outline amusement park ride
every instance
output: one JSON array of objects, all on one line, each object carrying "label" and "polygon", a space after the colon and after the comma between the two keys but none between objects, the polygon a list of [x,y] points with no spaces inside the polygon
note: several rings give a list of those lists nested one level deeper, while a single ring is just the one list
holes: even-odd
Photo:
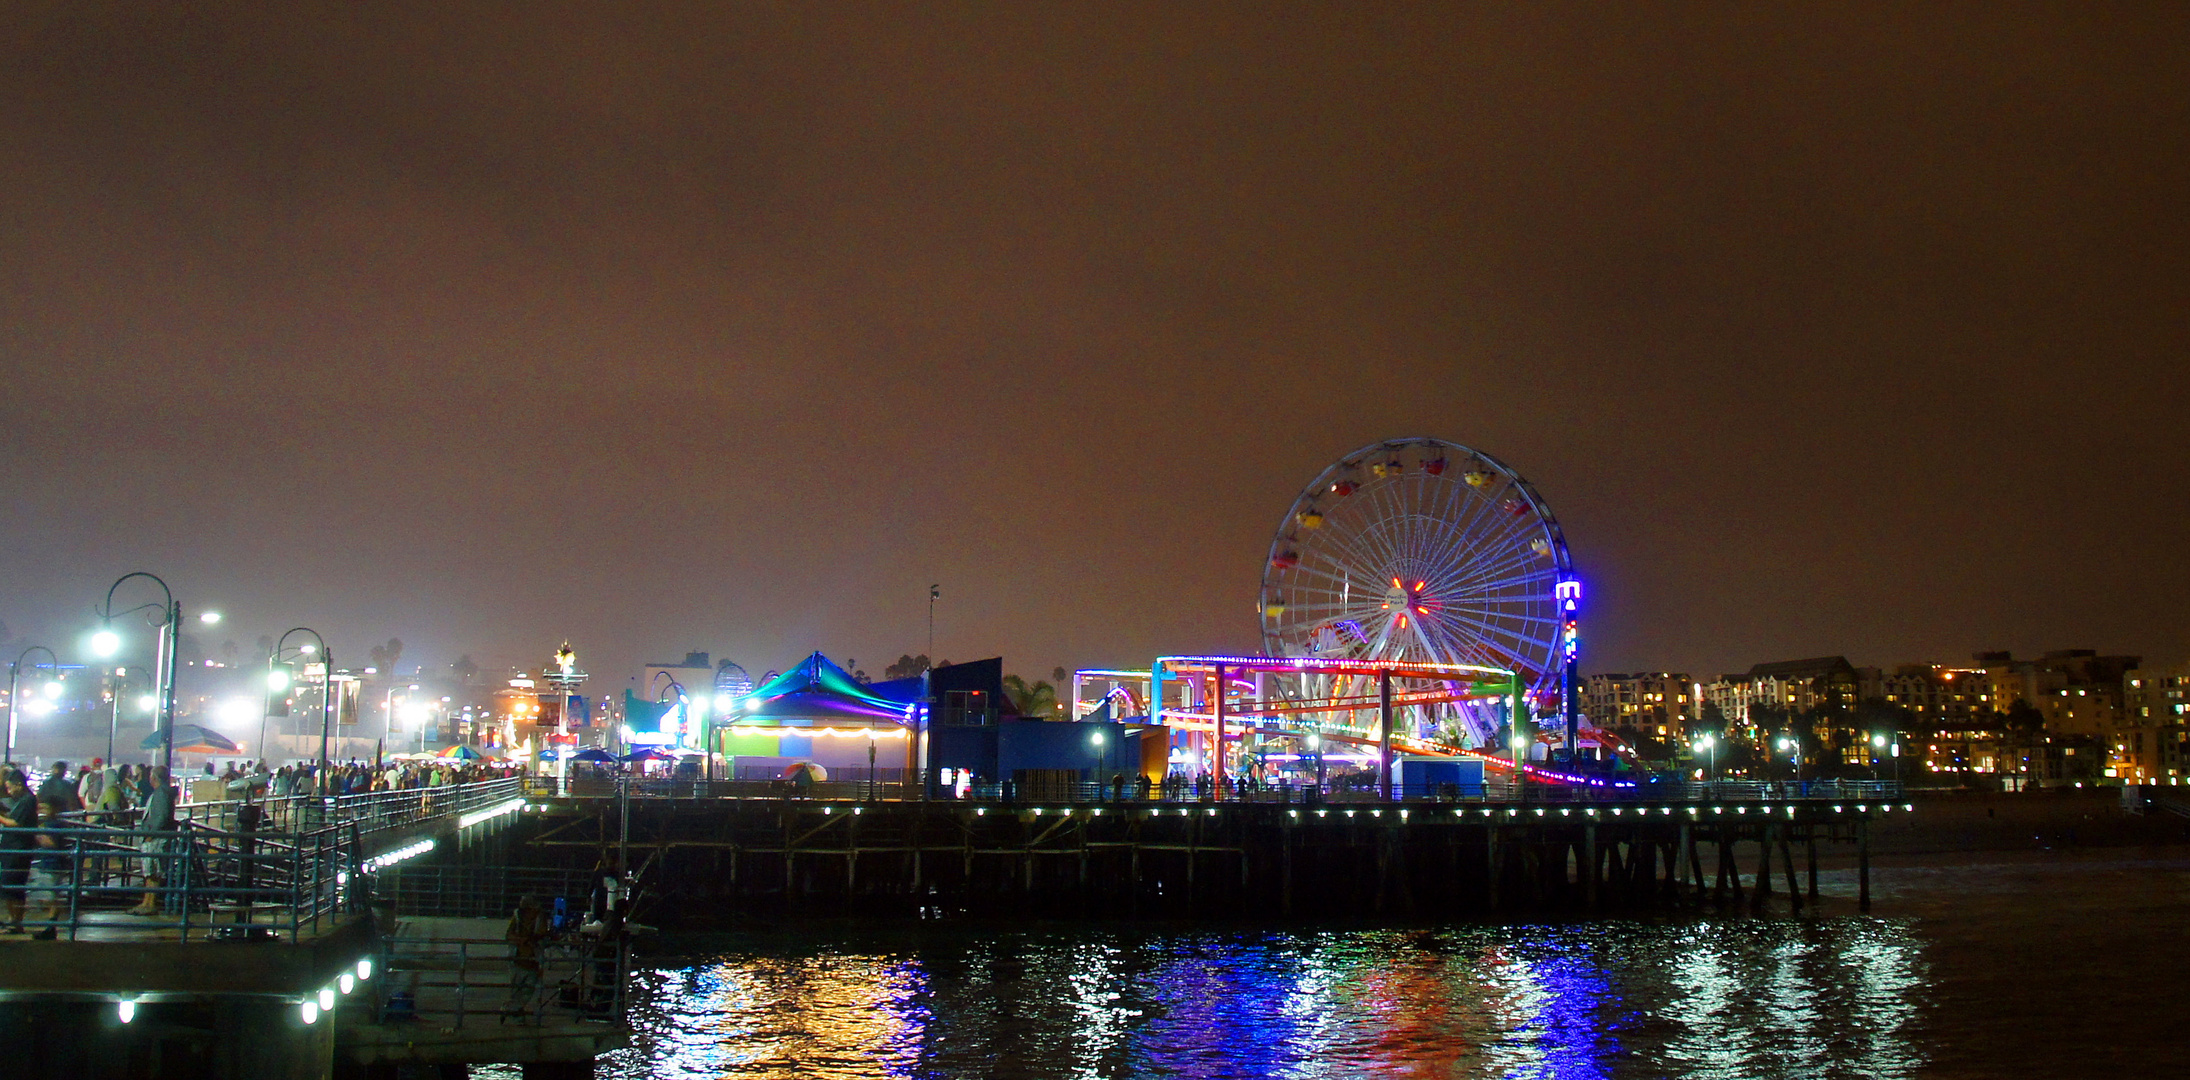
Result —
[{"label": "amusement park ride", "polygon": [[1322,760],[1325,746],[1373,748],[1381,788],[1390,792],[1393,754],[1473,757],[1550,782],[1600,784],[1608,781],[1579,767],[1584,741],[1625,758],[1626,748],[1608,732],[1582,728],[1575,695],[1580,589],[1560,526],[1537,491],[1513,469],[1486,453],[1440,439],[1418,437],[1375,443],[1345,456],[1315,477],[1289,507],[1268,550],[1258,606],[1264,648],[1262,656],[1162,656],[1147,670],[1084,669],[1073,678],[1074,715],[1140,715],[1171,728],[1185,760],[1221,778],[1232,761],[1279,751]]}]

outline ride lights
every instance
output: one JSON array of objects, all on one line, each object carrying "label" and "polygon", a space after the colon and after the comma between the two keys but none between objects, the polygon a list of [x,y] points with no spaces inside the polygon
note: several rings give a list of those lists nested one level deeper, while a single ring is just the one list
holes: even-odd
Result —
[{"label": "ride lights", "polygon": [[341,994],[346,995],[350,993],[355,989],[356,984],[355,975],[349,972],[344,972],[338,978],[337,985]]},{"label": "ride lights", "polygon": [[332,987],[323,987],[317,993],[317,1003],[322,1011],[331,1011],[335,1005],[336,993]]},{"label": "ride lights", "polygon": [[306,1025],[315,1024],[320,1014],[321,1010],[317,1002],[307,998],[300,1005],[300,1011],[302,1022]]},{"label": "ride lights", "polygon": [[1913,812],[1913,804],[1908,804],[1904,803],[1903,808],[1904,812]]},{"label": "ride lights", "polygon": [[517,798],[508,800],[490,807],[463,815],[458,821],[458,828],[468,828],[520,810],[525,804],[525,800]]},{"label": "ride lights", "polygon": [[359,959],[356,966],[357,977],[361,982],[371,979],[374,968],[372,959],[368,957]]},{"label": "ride lights", "polygon": [[136,1002],[132,999],[125,998],[117,1001],[117,1014],[119,1022],[126,1025],[132,1022],[136,1013]]}]

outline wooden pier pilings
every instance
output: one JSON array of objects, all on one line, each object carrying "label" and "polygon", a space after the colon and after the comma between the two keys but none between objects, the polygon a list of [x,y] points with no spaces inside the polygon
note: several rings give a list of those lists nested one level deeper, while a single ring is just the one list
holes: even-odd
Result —
[{"label": "wooden pier pilings", "polygon": [[[690,926],[765,913],[1014,913],[1105,916],[1435,916],[1633,910],[1745,903],[1755,911],[1774,900],[1774,874],[1794,907],[1817,903],[1818,847],[1849,844],[1858,858],[1861,909],[1869,908],[1867,822],[1876,813],[1905,812],[1904,806],[1800,800],[1741,803],[1486,804],[1482,803],[1095,803],[829,802],[794,799],[650,799],[631,799],[626,823],[615,799],[545,800],[491,857],[530,867],[613,865],[619,845],[654,901],[652,919]],[[1795,872],[1795,849],[1806,854],[1807,886]]]}]

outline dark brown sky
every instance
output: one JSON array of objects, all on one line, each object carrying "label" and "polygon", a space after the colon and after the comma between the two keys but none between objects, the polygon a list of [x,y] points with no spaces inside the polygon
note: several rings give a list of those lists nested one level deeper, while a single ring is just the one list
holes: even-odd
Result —
[{"label": "dark brown sky", "polygon": [[766,669],[816,647],[870,665],[923,647],[926,585],[940,581],[939,652],[1006,656],[1023,671],[1253,644],[1256,582],[1268,538],[1295,491],[1338,454],[1387,436],[1429,433],[1491,450],[1532,478],[1560,516],[1592,590],[1586,668],[1734,669],[1759,660],[1841,652],[1867,664],[2085,644],[2180,661],[2190,649],[2186,196],[2190,196],[2190,9],[2180,5],[1302,5],[477,5],[11,3],[0,11],[1,617],[22,636],[64,644],[111,579],[139,566],[165,573],[192,607],[222,606],[237,640],[307,622],[349,654],[397,634],[417,661],[534,662],[567,635],[604,675],[699,647]]}]

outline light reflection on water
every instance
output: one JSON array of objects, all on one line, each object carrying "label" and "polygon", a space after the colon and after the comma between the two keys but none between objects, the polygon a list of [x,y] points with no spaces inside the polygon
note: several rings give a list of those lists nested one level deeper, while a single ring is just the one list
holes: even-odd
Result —
[{"label": "light reflection on water", "polygon": [[706,952],[643,970],[634,1010],[635,1046],[601,1060],[602,1077],[915,1077],[919,1078],[1342,1077],[1903,1077],[1926,1063],[1912,1028],[1926,975],[1922,950],[1904,922],[1849,919],[1380,929],[1231,930],[1134,926],[897,924],[851,930],[809,926],[693,941]]}]

